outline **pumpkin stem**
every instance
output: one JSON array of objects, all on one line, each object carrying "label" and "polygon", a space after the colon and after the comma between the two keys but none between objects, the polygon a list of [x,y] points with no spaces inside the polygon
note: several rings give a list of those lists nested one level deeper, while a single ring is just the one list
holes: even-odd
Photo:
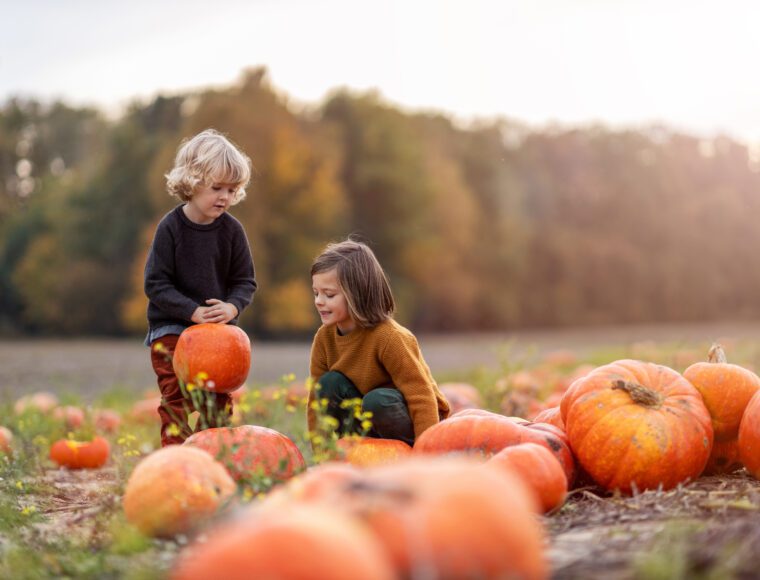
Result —
[{"label": "pumpkin stem", "polygon": [[619,380],[614,380],[612,386],[612,390],[622,390],[629,394],[634,403],[647,407],[657,408],[661,406],[663,399],[662,395],[644,386],[631,381]]},{"label": "pumpkin stem", "polygon": [[708,363],[727,363],[727,359],[724,351],[722,347],[719,343],[714,343],[709,350],[708,355]]}]

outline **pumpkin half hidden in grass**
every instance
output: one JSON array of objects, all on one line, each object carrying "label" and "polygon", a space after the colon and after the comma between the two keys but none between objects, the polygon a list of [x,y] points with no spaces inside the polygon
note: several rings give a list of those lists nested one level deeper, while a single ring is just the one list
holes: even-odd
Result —
[{"label": "pumpkin half hidden in grass", "polygon": [[57,441],[51,446],[50,455],[50,459],[60,466],[71,469],[98,468],[103,466],[109,458],[110,452],[110,446],[107,440],[101,437],[97,436],[91,441],[79,441],[68,439],[62,439]]},{"label": "pumpkin half hidden in grass", "polygon": [[178,378],[186,384],[194,384],[206,390],[221,393],[231,392],[243,385],[249,373],[251,360],[251,347],[249,338],[243,330],[234,325],[207,323],[201,323],[185,329],[178,340],[173,355],[173,368]]}]

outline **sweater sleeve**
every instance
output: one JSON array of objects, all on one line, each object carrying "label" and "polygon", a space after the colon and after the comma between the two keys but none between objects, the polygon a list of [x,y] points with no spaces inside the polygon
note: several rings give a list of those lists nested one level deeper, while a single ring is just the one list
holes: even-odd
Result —
[{"label": "sweater sleeve", "polygon": [[241,225],[237,225],[233,241],[233,253],[230,274],[228,281],[228,291],[227,302],[235,305],[238,310],[238,316],[252,301],[253,295],[257,288],[254,265],[247,236]]},{"label": "sweater sleeve", "polygon": [[427,428],[439,422],[438,404],[434,386],[434,381],[427,365],[422,356],[417,340],[411,333],[407,334],[390,334],[381,352],[382,362],[391,377],[393,384],[403,395],[406,401],[414,427],[415,437],[419,437]]},{"label": "sweater sleeve", "polygon": [[144,280],[144,290],[146,295],[156,306],[169,315],[178,319],[190,321],[194,311],[198,306],[195,301],[186,296],[176,289],[174,281],[175,263],[174,250],[176,243],[173,235],[168,226],[163,221],[158,227],[146,262]]},{"label": "sweater sleeve", "polygon": [[316,386],[319,380],[328,370],[326,356],[323,343],[320,339],[321,333],[318,331],[314,339],[311,350],[310,361],[310,372],[311,384],[308,395],[307,406],[307,422],[309,431],[314,431],[316,424],[316,413],[312,406],[312,402],[318,399],[315,395]]}]

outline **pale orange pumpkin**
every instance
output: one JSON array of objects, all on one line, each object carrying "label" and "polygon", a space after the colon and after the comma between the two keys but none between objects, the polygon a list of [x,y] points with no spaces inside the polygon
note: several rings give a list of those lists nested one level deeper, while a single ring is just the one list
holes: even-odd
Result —
[{"label": "pale orange pumpkin", "polygon": [[123,499],[125,518],[143,534],[154,537],[171,537],[177,534],[193,531],[212,517],[235,493],[236,485],[224,467],[205,451],[189,446],[171,445],[154,452],[143,459],[134,469],[127,482]]},{"label": "pale orange pumpkin", "polygon": [[186,384],[193,383],[206,390],[221,393],[229,393],[243,385],[249,373],[251,361],[251,347],[249,338],[244,331],[237,326],[226,324],[203,323],[191,326],[184,330],[177,341],[173,356],[173,368],[178,378]]},{"label": "pale orange pumpkin", "polygon": [[760,390],[760,378],[753,372],[741,366],[728,363],[722,347],[718,344],[714,344],[708,354],[708,362],[694,363],[684,371],[684,377],[689,380],[700,393],[711,416],[715,440],[724,441],[736,439],[743,412],[753,395]]}]

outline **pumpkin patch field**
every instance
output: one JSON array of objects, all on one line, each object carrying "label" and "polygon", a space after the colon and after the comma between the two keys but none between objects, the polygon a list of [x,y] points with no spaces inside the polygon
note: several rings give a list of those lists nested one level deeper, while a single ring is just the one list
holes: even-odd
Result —
[{"label": "pumpkin patch field", "polygon": [[[230,425],[202,431],[183,444],[160,449],[157,389],[148,381],[138,389],[114,383],[94,391],[60,386],[51,372],[47,385],[40,382],[45,360],[29,372],[29,390],[4,390],[0,405],[0,578],[99,578],[156,579],[232,578],[353,578],[404,579],[514,578],[536,579],[757,578],[760,530],[760,338],[624,342],[586,349],[572,343],[553,349],[501,347],[497,363],[433,372],[453,414],[421,435],[413,445],[364,437],[372,419],[357,413],[362,432],[353,437],[331,437],[325,416],[316,432],[307,433],[305,418],[309,385],[303,376],[287,374],[274,381],[257,380],[255,363],[244,385],[232,391],[234,409]],[[87,349],[70,363],[87,367]]]}]

